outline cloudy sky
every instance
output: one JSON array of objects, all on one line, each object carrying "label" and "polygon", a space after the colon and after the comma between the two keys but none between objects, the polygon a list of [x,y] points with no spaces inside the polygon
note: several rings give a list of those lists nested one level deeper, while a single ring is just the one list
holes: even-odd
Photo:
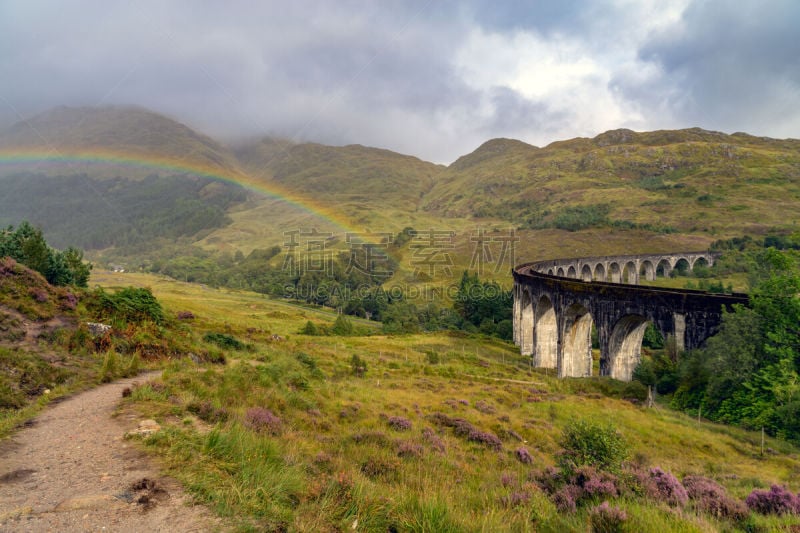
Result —
[{"label": "cloudy sky", "polygon": [[265,134],[336,144],[355,143],[383,147],[446,164],[493,137],[512,137],[537,145],[621,127],[642,130],[698,126],[728,132],[742,131],[774,137],[800,137],[800,3],[796,0],[452,0],[366,0],[218,1],[0,0],[0,127],[55,106],[135,104],[165,113],[222,140]]}]

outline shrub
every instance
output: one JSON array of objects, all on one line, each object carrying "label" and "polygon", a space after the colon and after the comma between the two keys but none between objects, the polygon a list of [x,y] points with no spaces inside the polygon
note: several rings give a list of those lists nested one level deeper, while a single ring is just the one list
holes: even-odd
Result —
[{"label": "shrub", "polygon": [[422,433],[423,437],[431,446],[435,450],[441,453],[443,453],[447,450],[443,440],[436,434],[432,428],[425,428]]},{"label": "shrub", "polygon": [[530,453],[526,447],[520,447],[515,450],[515,456],[517,460],[524,464],[533,464],[533,458]]},{"label": "shrub", "polygon": [[28,290],[30,295],[37,303],[43,303],[47,302],[49,298],[46,290],[39,288],[33,287]]},{"label": "shrub", "polygon": [[591,467],[581,467],[575,474],[571,480],[571,483],[581,488],[581,499],[598,499],[618,496],[617,483],[617,478],[611,474],[604,472],[600,472]]},{"label": "shrub", "polygon": [[745,501],[747,507],[754,511],[765,515],[770,514],[782,515],[785,514],[800,514],[800,497],[795,495],[785,488],[773,483],[769,491],[755,489],[747,497]]},{"label": "shrub", "polygon": [[686,490],[688,496],[694,503],[697,508],[707,513],[719,518],[730,518],[738,521],[744,519],[747,514],[747,508],[744,503],[728,496],[724,488],[714,481],[702,476],[686,476],[683,480],[683,485]]},{"label": "shrub", "polygon": [[611,425],[604,425],[587,421],[578,421],[568,424],[562,433],[561,444],[564,450],[558,460],[560,465],[564,470],[571,471],[583,465],[593,466],[599,469],[611,471],[619,471],[623,461],[629,454],[628,446],[621,434]]},{"label": "shrub", "polygon": [[482,431],[473,428],[466,437],[468,441],[476,442],[484,445],[489,448],[496,450],[500,450],[502,447],[502,441],[494,434],[487,431]]},{"label": "shrub", "polygon": [[345,316],[340,314],[337,318],[332,327],[331,332],[336,335],[342,336],[346,336],[354,334],[354,328],[352,322]]},{"label": "shrub", "polygon": [[386,447],[389,443],[389,439],[385,433],[381,431],[364,431],[362,432],[354,433],[351,437],[354,442],[360,444],[373,444],[382,447]]},{"label": "shrub", "polygon": [[423,454],[423,447],[419,444],[409,440],[403,440],[398,443],[397,448],[397,455],[404,458],[419,457]]},{"label": "shrub", "polygon": [[662,501],[672,506],[684,506],[688,500],[688,495],[686,490],[680,482],[671,474],[658,467],[653,467],[648,472],[638,474],[639,480],[646,495],[656,501]]},{"label": "shrub", "polygon": [[281,419],[275,415],[268,409],[260,407],[252,407],[247,410],[245,414],[244,421],[245,425],[251,429],[259,433],[263,432],[275,435],[281,434],[282,426]]},{"label": "shrub", "polygon": [[209,342],[215,344],[221,348],[226,349],[242,350],[245,348],[245,344],[229,334],[209,332],[204,335],[203,339],[205,342]]},{"label": "shrub", "polygon": [[429,350],[425,352],[426,360],[428,363],[434,365],[434,364],[438,364],[440,362],[440,358],[437,352],[435,351]]},{"label": "shrub", "polygon": [[380,478],[386,480],[390,480],[394,478],[400,465],[396,458],[370,457],[361,464],[361,472],[371,479]]},{"label": "shrub", "polygon": [[495,408],[485,401],[483,400],[479,400],[474,405],[475,409],[482,413],[487,414],[491,414],[495,413]]},{"label": "shrub", "polygon": [[366,374],[367,370],[367,366],[366,361],[361,358],[357,355],[353,354],[350,361],[351,367],[352,372],[354,376],[362,377]]},{"label": "shrub", "polygon": [[61,299],[61,305],[62,309],[67,310],[73,310],[77,307],[78,299],[74,294],[70,292],[66,292]]},{"label": "shrub", "polygon": [[400,431],[405,431],[410,430],[412,426],[411,422],[407,419],[403,417],[397,416],[392,416],[388,418],[388,425],[393,429]]},{"label": "shrub", "polygon": [[115,293],[111,294],[99,288],[94,291],[90,305],[97,313],[115,320],[138,323],[148,320],[160,325],[164,321],[163,309],[149,288],[140,288],[128,287],[119,290]]},{"label": "shrub", "polygon": [[501,496],[500,502],[504,507],[511,508],[527,505],[531,498],[531,494],[525,490],[516,490],[505,496]]},{"label": "shrub", "polygon": [[552,496],[553,502],[559,511],[563,513],[574,513],[577,507],[576,505],[580,495],[580,488],[573,485],[565,485],[556,491]]},{"label": "shrub", "polygon": [[321,335],[317,326],[310,320],[306,322],[306,323],[299,333],[303,334],[313,336]]},{"label": "shrub", "polygon": [[625,511],[618,507],[612,507],[607,500],[602,503],[591,510],[589,515],[591,527],[593,532],[604,533],[613,533],[622,531],[622,526],[627,519],[627,515]]},{"label": "shrub", "polygon": [[192,403],[187,406],[187,410],[195,415],[202,420],[209,423],[215,423],[225,421],[228,417],[228,411],[224,408],[216,408],[210,401],[206,400],[198,403]]}]

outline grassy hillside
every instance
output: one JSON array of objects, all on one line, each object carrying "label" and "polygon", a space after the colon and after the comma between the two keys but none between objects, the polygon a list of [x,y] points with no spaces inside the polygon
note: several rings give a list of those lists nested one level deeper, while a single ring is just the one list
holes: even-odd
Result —
[{"label": "grassy hillside", "polygon": [[[531,229],[569,226],[568,214],[589,220],[589,225],[601,227],[617,222],[620,228],[637,226],[657,232],[666,231],[711,235],[760,234],[772,229],[794,227],[800,217],[800,141],[764,139],[742,134],[728,135],[696,129],[640,133],[624,130],[609,131],[592,139],[579,139],[557,142],[540,149],[502,140],[490,141],[450,166],[426,199],[424,208],[447,215],[474,214],[502,218]],[[574,211],[580,208],[599,208],[602,220],[592,224],[589,214]]]},{"label": "grassy hillside", "polygon": [[[157,419],[164,429],[143,441],[144,446],[164,457],[172,475],[182,480],[197,498],[244,530],[330,531],[348,529],[371,531],[585,531],[604,498],[626,513],[621,531],[695,531],[778,530],[796,522],[792,515],[781,518],[750,514],[736,519],[707,512],[700,499],[673,505],[634,480],[656,466],[680,479],[688,475],[704,476],[720,484],[731,498],[741,501],[754,489],[783,483],[796,492],[800,458],[797,448],[767,438],[767,454],[760,455],[760,435],[699,421],[660,407],[649,409],[625,398],[637,397],[642,391],[605,380],[557,380],[543,371],[529,369],[527,360],[508,344],[459,335],[437,334],[397,336],[310,336],[299,333],[307,322],[331,326],[336,315],[321,310],[301,308],[243,292],[212,289],[151,276],[98,273],[94,280],[105,286],[149,285],[171,314],[189,310],[195,317],[183,336],[199,339],[208,333],[222,333],[243,343],[243,348],[225,350],[227,365],[198,367],[187,359],[171,362],[161,380],[140,386],[129,400],[135,408]],[[610,422],[622,437],[629,452],[623,472],[612,475],[622,495],[589,496],[585,487],[575,512],[559,509],[559,498],[548,491],[564,445],[562,432],[577,420]]]},{"label": "grassy hillside", "polygon": [[[46,235],[56,244],[67,242],[105,251],[94,257],[131,266],[150,264],[163,246],[171,247],[170,255],[223,254],[285,246],[287,232],[316,230],[333,233],[333,252],[347,251],[346,232],[397,233],[407,226],[420,231],[453,232],[446,244],[454,277],[475,262],[481,231],[488,235],[491,256],[498,259],[502,236],[517,231],[513,261],[506,255],[507,264],[484,265],[482,274],[508,284],[511,263],[551,257],[702,249],[721,237],[795,232],[800,214],[800,142],[724,134],[695,129],[638,133],[627,130],[608,131],[594,138],[559,141],[540,149],[512,139],[493,139],[446,167],[385,150],[356,145],[336,147],[266,138],[229,149],[173,120],[144,110],[128,108],[78,109],[59,108],[29,121],[43,137],[34,139],[31,127],[22,122],[0,137],[0,149],[29,146],[98,149],[172,159],[241,176],[257,189],[275,188],[294,197],[294,203],[245,191],[235,186],[161,168],[90,163],[0,165],[5,194],[0,200],[0,224],[27,219],[44,227]],[[398,268],[393,283],[419,284],[416,249],[408,245],[397,250]],[[442,270],[433,277],[448,278]]]},{"label": "grassy hillside", "polygon": [[[0,185],[5,193],[0,196],[0,225],[16,225],[24,219],[42,227],[48,239],[56,246],[76,245],[88,249],[130,246],[160,238],[176,239],[223,226],[230,222],[226,211],[247,198],[246,191],[239,186],[210,179],[204,175],[174,168],[182,165],[221,174],[235,171],[235,160],[227,150],[214,141],[169,118],[142,109],[112,107],[108,108],[58,108],[17,124],[0,136]],[[38,155],[25,163],[13,163],[14,156],[31,152]],[[3,161],[2,155],[9,155],[12,162]]]},{"label": "grassy hillside", "polygon": [[254,176],[274,181],[292,190],[300,191],[311,198],[338,204],[353,203],[366,208],[378,209],[390,207],[400,211],[414,211],[421,198],[432,186],[442,167],[408,156],[381,149],[355,145],[336,147],[312,143],[298,144],[266,138],[260,142],[238,148],[235,152],[242,167]]}]

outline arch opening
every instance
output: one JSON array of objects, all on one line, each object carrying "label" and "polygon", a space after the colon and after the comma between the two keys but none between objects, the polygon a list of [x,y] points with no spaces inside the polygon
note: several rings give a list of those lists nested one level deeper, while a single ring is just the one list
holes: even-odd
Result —
[{"label": "arch opening", "polygon": [[591,334],[593,322],[592,316],[586,307],[579,304],[574,304],[566,312],[564,324],[564,331],[562,337],[562,352],[559,367],[559,377],[584,377],[591,376],[592,368]]},{"label": "arch opening", "polygon": [[642,341],[649,322],[647,318],[640,315],[625,315],[614,325],[609,339],[608,360],[604,366],[609,376],[622,381],[630,381],[634,370],[641,360],[641,351]]},{"label": "arch opening", "polygon": [[548,270],[547,274],[551,276],[554,275],[554,272],[552,268],[548,269]]},{"label": "arch opening", "polygon": [[640,278],[643,277],[647,281],[654,281],[656,277],[656,270],[652,262],[648,260],[643,260],[640,265],[639,274]]},{"label": "arch opening", "polygon": [[570,266],[567,271],[567,277],[574,279],[577,278],[577,272],[574,266]]},{"label": "arch opening", "polygon": [[592,270],[590,266],[585,264],[582,268],[581,271],[581,275],[580,279],[588,282],[592,281],[593,276],[592,274]]},{"label": "arch opening", "polygon": [[621,270],[619,264],[615,262],[609,264],[608,272],[608,276],[612,283],[621,283]]},{"label": "arch opening", "polygon": [[709,270],[710,266],[709,261],[704,257],[697,257],[692,264],[690,269],[695,276],[700,277],[710,277],[711,273]]},{"label": "arch opening", "polygon": [[535,341],[534,358],[534,366],[540,368],[556,368],[557,364],[558,338],[558,334],[557,321],[555,311],[551,301],[548,297],[544,296],[538,300],[535,310],[535,316],[534,337]]},{"label": "arch opening", "polygon": [[667,259],[663,259],[658,262],[656,269],[656,277],[666,277],[670,275],[672,270],[670,263]]},{"label": "arch opening", "polygon": [[630,261],[625,264],[622,273],[622,282],[629,284],[637,284],[638,280],[636,275],[638,274],[635,263]]},{"label": "arch opening", "polygon": [[691,266],[686,258],[680,258],[675,264],[672,271],[671,276],[687,276],[691,269]]},{"label": "arch opening", "polygon": [[557,269],[556,275],[559,277],[563,277],[565,276],[565,272],[562,266]]},{"label": "arch opening", "polygon": [[595,268],[594,273],[594,280],[603,282],[606,281],[606,273],[604,265],[600,263],[598,263]]}]

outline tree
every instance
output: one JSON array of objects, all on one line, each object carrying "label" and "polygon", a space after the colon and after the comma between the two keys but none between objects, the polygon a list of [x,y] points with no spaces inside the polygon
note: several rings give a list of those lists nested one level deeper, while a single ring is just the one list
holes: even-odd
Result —
[{"label": "tree", "polygon": [[0,257],[8,256],[43,275],[52,285],[73,285],[84,287],[88,285],[89,276],[92,265],[83,261],[83,252],[71,246],[62,252],[50,248],[44,238],[41,229],[33,227],[29,222],[22,222],[16,230],[11,225],[0,233]]},{"label": "tree", "polygon": [[687,354],[681,359],[679,387],[673,398],[673,405],[685,409],[703,408],[703,413],[711,419],[752,428],[764,427],[770,434],[800,442],[800,299],[800,272],[797,253],[769,248],[756,253],[753,263],[757,266],[751,274],[751,295],[749,307],[735,306],[733,312],[724,314],[718,334],[708,340],[705,348]]}]

